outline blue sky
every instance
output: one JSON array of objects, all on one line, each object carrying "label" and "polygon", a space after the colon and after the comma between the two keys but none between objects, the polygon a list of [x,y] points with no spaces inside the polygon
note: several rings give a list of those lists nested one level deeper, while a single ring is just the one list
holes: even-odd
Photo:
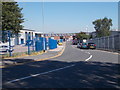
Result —
[{"label": "blue sky", "polygon": [[[110,18],[113,20],[113,24],[112,28],[115,29],[119,28],[118,27],[118,3],[116,2],[44,2],[44,29],[43,31],[43,26],[42,19],[43,21],[42,14],[42,2],[19,2],[19,6],[23,8],[22,12],[24,16],[25,20],[25,21],[23,24],[25,29],[32,29],[41,32],[45,32],[49,33],[53,32],[58,33],[68,32],[72,32],[87,31],[91,32],[94,31],[94,26],[91,22],[97,19],[103,18],[105,17]],[[87,26],[87,30],[86,28]]]}]

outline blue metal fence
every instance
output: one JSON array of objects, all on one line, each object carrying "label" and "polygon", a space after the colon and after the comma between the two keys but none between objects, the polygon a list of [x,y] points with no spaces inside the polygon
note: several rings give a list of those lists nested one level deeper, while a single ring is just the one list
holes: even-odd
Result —
[{"label": "blue metal fence", "polygon": [[51,39],[49,37],[49,49],[53,49],[57,48],[57,40]]},{"label": "blue metal fence", "polygon": [[43,50],[42,41],[41,40],[37,40],[35,43],[35,51],[42,51]]},{"label": "blue metal fence", "polygon": [[44,45],[43,40],[45,40],[45,50],[47,50],[47,39],[42,37],[40,37],[39,40],[38,39],[35,43],[35,51],[42,51],[44,49]]},{"label": "blue metal fence", "polygon": [[45,49],[46,51],[48,46],[50,48],[48,49],[53,49],[57,48],[57,40],[51,39],[49,38],[48,42],[47,39],[42,37],[40,37],[39,40],[38,39],[35,43],[35,51],[42,51],[44,48],[43,44],[44,46],[43,41],[44,39],[45,41]]},{"label": "blue metal fence", "polygon": [[[45,40],[45,50],[47,50],[47,39],[46,38],[40,37],[40,41],[42,41],[42,47],[44,47],[44,43],[43,43],[43,40]],[[43,48],[44,49],[44,48]]]}]

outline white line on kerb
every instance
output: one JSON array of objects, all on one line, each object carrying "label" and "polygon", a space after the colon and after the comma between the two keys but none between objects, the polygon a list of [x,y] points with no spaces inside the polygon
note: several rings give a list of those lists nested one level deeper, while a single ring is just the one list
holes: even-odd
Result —
[{"label": "white line on kerb", "polygon": [[61,68],[56,69],[49,71],[45,72],[32,75],[21,78],[13,80],[7,82],[6,84],[15,82],[26,79],[34,77],[41,75],[42,75],[56,71],[57,71],[71,67],[75,66],[75,64]]}]

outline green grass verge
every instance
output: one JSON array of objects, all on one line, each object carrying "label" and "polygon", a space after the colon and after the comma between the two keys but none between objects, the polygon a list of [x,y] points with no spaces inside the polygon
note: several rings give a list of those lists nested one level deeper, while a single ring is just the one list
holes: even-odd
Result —
[{"label": "green grass verge", "polygon": [[[18,53],[12,53],[12,56],[10,57],[8,53],[3,55],[0,55],[0,58],[5,59],[3,58],[13,58],[17,57],[26,56],[28,55],[28,52],[20,52]],[[32,55],[36,55],[44,53],[42,52],[44,51],[34,52],[36,51],[31,51],[30,53],[30,57]]]}]

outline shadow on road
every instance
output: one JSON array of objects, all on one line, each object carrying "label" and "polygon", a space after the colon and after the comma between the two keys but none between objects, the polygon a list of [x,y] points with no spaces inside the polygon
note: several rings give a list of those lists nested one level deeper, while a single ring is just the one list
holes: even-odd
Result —
[{"label": "shadow on road", "polygon": [[[118,78],[119,80],[118,64],[109,63],[93,62],[82,62],[84,61],[76,62],[65,62],[49,60],[44,61],[34,62],[28,64],[17,66],[12,67],[4,69],[2,69],[3,73],[2,75],[3,81],[3,88],[118,88]],[[71,65],[74,64],[75,64],[75,66],[57,71],[49,73],[35,77],[29,78],[24,80],[20,80],[20,81],[7,84],[5,84],[6,82],[24,77],[40,73],[45,72],[59,68],[60,68]]]},{"label": "shadow on road", "polygon": [[13,65],[19,63],[31,62],[35,60],[29,59],[2,59],[2,65],[6,66],[9,65]]}]

